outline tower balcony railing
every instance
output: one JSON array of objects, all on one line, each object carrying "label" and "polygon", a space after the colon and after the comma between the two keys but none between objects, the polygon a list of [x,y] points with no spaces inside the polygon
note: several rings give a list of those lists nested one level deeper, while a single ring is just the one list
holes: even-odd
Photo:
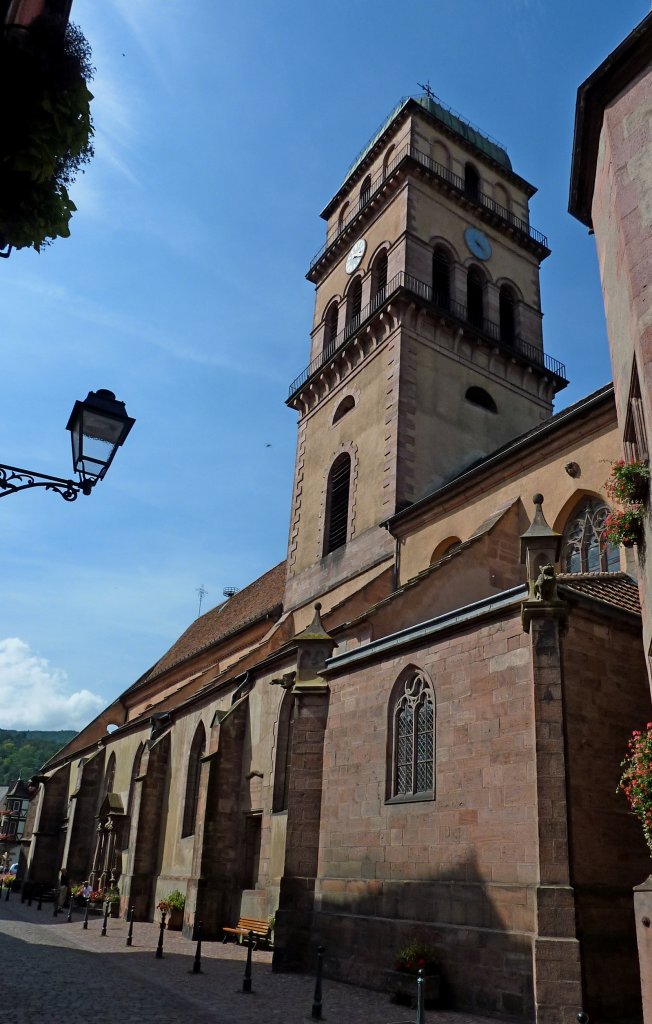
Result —
[{"label": "tower balcony railing", "polygon": [[547,372],[566,383],[566,368],[562,362],[548,355],[541,349],[515,334],[511,338],[501,325],[467,310],[467,306],[454,300],[447,295],[435,292],[432,286],[402,271],[393,277],[386,286],[378,290],[372,300],[347,322],[343,329],[325,345],[323,349],[293,381],[289,388],[289,399],[302,388],[308,380],[324,366],[344,351],[349,343],[394,296],[401,292],[415,296],[432,309],[458,323],[491,343],[505,354],[520,358],[533,367]]},{"label": "tower balcony railing", "polygon": [[345,218],[328,232],[326,240],[311,260],[309,272],[313,269],[367,205],[394,171],[407,160],[411,159],[424,168],[456,193],[478,206],[488,211],[507,225],[536,243],[543,248],[548,249],[548,243],[546,235],[478,189],[469,189],[462,178],[432,159],[410,143],[406,143],[385,167],[373,177],[368,188],[361,194],[359,200],[347,214]]}]

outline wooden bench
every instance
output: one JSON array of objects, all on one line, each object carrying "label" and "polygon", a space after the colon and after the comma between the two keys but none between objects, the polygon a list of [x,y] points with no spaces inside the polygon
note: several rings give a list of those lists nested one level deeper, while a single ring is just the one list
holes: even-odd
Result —
[{"label": "wooden bench", "polygon": [[270,932],[268,921],[241,917],[235,927],[229,927],[223,926],[223,930],[224,934],[223,943],[227,941],[229,933],[236,937],[236,941],[240,942],[248,937],[250,930],[254,935],[254,939],[253,948],[256,948],[258,942],[263,941],[269,944]]}]

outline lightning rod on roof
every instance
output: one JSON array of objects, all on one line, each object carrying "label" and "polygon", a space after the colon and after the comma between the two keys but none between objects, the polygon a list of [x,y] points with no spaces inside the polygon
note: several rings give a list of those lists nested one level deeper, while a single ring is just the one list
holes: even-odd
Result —
[{"label": "lightning rod on roof", "polygon": [[198,618],[201,614],[201,609],[203,598],[209,593],[202,583],[199,588],[196,588],[196,592],[199,596],[198,609]]}]

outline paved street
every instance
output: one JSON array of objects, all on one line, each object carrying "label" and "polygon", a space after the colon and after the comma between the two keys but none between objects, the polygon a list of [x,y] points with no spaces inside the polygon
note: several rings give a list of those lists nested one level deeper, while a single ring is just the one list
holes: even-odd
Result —
[{"label": "paved street", "polygon": [[[154,958],[159,928],[152,924],[134,924],[134,946],[126,948],[127,922],[109,919],[107,936],[101,937],[101,917],[93,917],[84,932],[80,910],[70,924],[64,916],[52,917],[52,904],[44,904],[41,911],[22,903],[14,893],[8,902],[0,900],[0,953],[2,960],[2,1004],[6,1017],[16,1024],[102,1024],[109,1021],[134,1022],[141,1024],[215,1024],[236,1021],[240,1024],[293,1024],[310,1020],[315,980],[305,975],[271,973],[271,952],[254,952],[252,995],[241,994],[246,951],[234,944],[206,943],[202,948],[202,975],[191,974],[195,945],[177,933],[166,931],[163,960]],[[326,980],[323,989],[323,1019],[340,1024],[390,1024],[415,1021],[416,1012],[390,1004],[386,995]],[[427,1024],[485,1024],[483,1017],[431,1011],[426,1014]]]}]

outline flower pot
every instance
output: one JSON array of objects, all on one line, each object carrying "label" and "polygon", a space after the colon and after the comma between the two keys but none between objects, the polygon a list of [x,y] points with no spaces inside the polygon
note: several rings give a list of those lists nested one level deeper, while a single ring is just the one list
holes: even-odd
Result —
[{"label": "flower pot", "polygon": [[[416,1007],[417,1001],[417,975],[405,971],[385,970],[385,988],[389,993],[392,1002],[399,1003]],[[424,981],[424,1004],[431,1006],[437,1006],[440,996],[440,979],[438,974],[426,974]]]},{"label": "flower pot", "polygon": [[119,902],[113,902],[109,904],[109,916],[112,918],[118,918],[119,916],[120,905]]},{"label": "flower pot", "polygon": [[170,930],[181,931],[183,924],[183,909],[177,908],[171,908],[168,914],[167,921],[167,928]]}]

